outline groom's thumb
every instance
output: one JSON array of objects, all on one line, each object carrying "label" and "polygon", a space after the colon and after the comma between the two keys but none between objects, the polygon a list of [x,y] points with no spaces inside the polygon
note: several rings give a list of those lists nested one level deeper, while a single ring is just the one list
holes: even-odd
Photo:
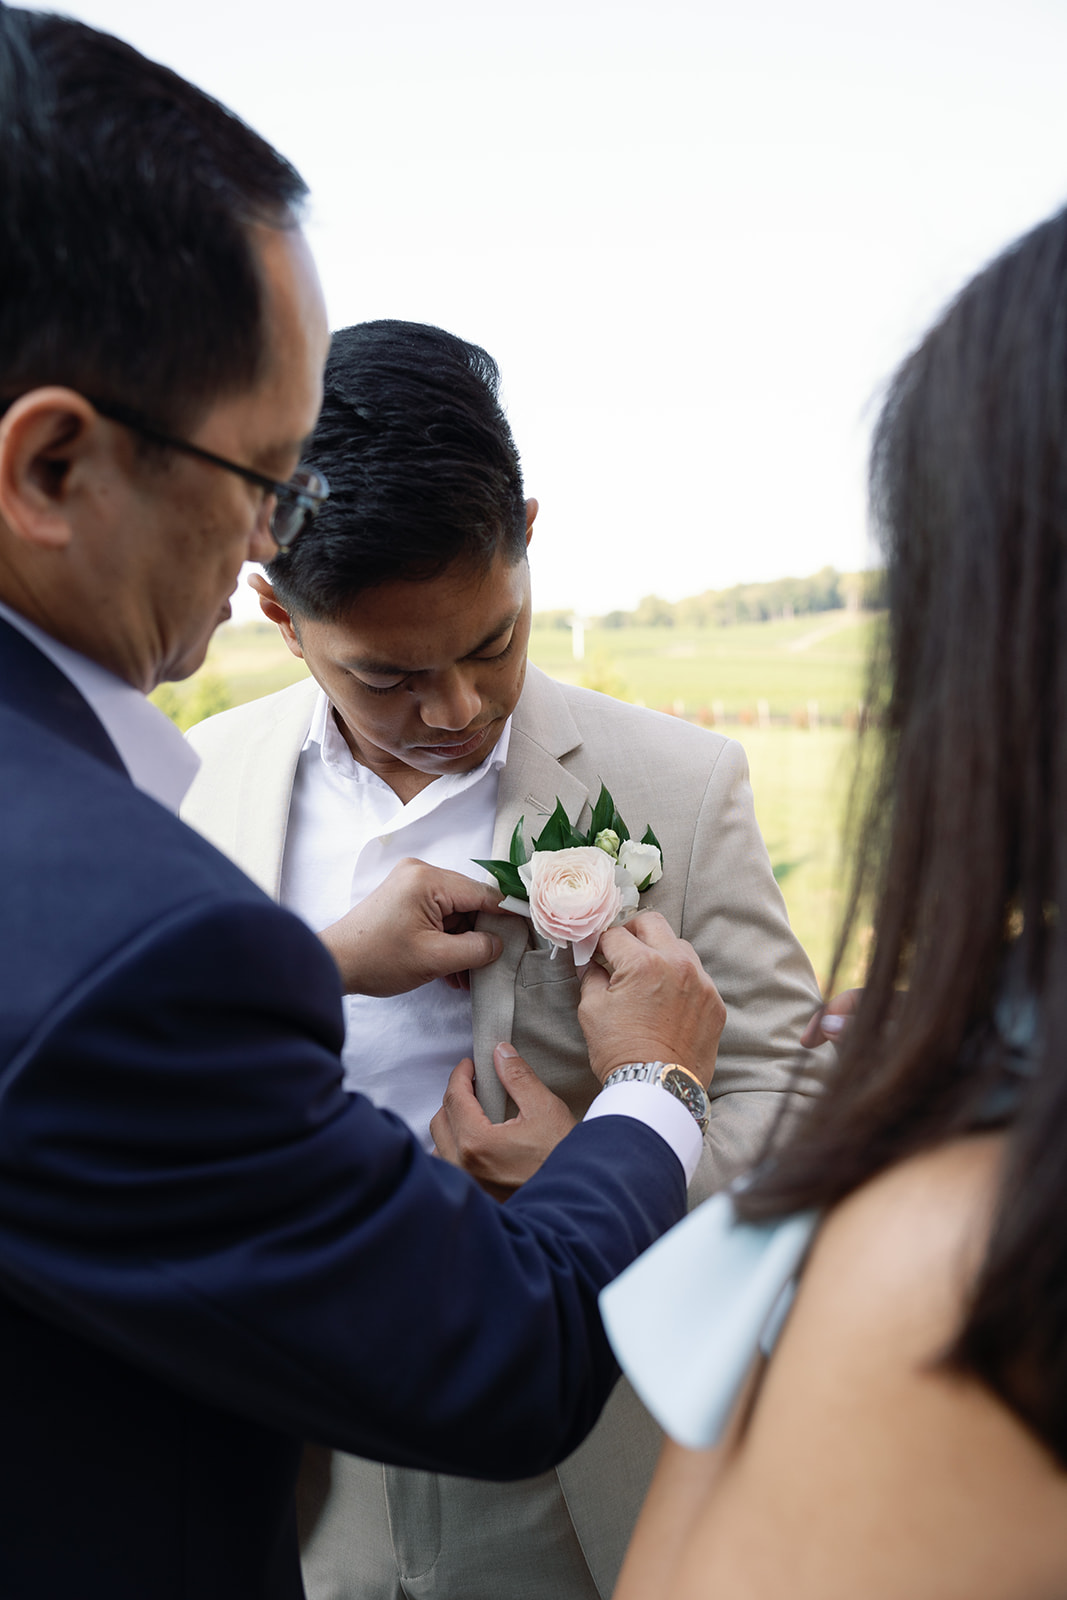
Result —
[{"label": "groom's thumb", "polygon": [[533,1070],[509,1042],[501,1042],[494,1048],[494,1065],[501,1082],[511,1093],[513,1087],[522,1088],[532,1082],[539,1084],[539,1080]]},{"label": "groom's thumb", "polygon": [[520,1109],[534,1097],[549,1093],[533,1069],[509,1042],[498,1043],[494,1051],[494,1064],[498,1077],[514,1103]]}]

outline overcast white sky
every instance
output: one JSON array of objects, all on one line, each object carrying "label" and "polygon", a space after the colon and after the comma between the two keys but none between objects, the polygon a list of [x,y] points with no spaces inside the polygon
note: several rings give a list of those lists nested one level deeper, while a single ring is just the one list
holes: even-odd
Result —
[{"label": "overcast white sky", "polygon": [[121,35],[223,99],[293,159],[313,189],[310,228],[334,327],[381,315],[435,322],[486,346],[498,360],[528,488],[542,504],[531,554],[537,607],[629,608],[651,590],[671,599],[736,582],[867,564],[862,469],[873,404],[890,370],[957,286],[1004,243],[1067,200],[1067,3],[1055,0],[629,0],[383,0],[181,0],[74,0],[65,11]]}]

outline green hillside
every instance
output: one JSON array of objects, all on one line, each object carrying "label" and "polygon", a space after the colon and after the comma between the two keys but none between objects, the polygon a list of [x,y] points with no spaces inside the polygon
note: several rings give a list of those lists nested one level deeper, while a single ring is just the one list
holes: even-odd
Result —
[{"label": "green hillside", "polygon": [[761,699],[772,719],[805,719],[810,702],[816,702],[821,719],[852,718],[862,695],[863,670],[872,628],[879,625],[878,614],[842,610],[789,619],[692,630],[659,627],[591,628],[586,631],[584,660],[574,661],[570,629],[540,628],[531,637],[530,657],[554,677],[601,688],[622,698],[695,716],[702,712],[757,722]]}]

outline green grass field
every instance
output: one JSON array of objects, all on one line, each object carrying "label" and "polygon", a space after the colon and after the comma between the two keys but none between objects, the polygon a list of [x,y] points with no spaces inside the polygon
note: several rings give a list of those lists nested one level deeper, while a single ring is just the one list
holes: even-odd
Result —
[{"label": "green grass field", "polygon": [[758,722],[761,700],[775,721],[806,718],[810,702],[817,704],[820,718],[837,720],[855,713],[862,693],[863,667],[875,616],[839,611],[780,621],[692,631],[668,628],[588,629],[585,638],[585,660],[574,662],[569,629],[536,629],[531,641],[531,658],[555,677],[604,689],[623,698],[693,716],[702,711],[731,719]]},{"label": "green grass field", "polygon": [[[584,660],[574,660],[570,631],[536,628],[531,637],[530,658],[551,676],[710,723],[743,742],[749,757],[757,814],[797,934],[808,951],[821,982],[826,977],[842,893],[838,851],[841,819],[849,782],[854,720],[863,694],[863,670],[875,616],[833,611],[773,622],[694,631],[654,628],[586,631]],[[288,652],[275,628],[265,623],[223,627],[216,636],[203,669],[184,684],[163,686],[153,697],[183,728],[223,708],[275,691],[305,675],[304,666]],[[855,964],[840,980],[857,981]]]}]

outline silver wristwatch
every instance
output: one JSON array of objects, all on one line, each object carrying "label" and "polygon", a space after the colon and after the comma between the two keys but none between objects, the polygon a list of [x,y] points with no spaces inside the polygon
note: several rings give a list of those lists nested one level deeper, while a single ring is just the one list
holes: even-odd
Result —
[{"label": "silver wristwatch", "polygon": [[603,1082],[603,1089],[620,1082],[643,1081],[658,1085],[679,1100],[694,1118],[703,1134],[707,1129],[710,1113],[710,1102],[704,1087],[693,1073],[679,1064],[656,1061],[630,1063],[613,1070]]}]

